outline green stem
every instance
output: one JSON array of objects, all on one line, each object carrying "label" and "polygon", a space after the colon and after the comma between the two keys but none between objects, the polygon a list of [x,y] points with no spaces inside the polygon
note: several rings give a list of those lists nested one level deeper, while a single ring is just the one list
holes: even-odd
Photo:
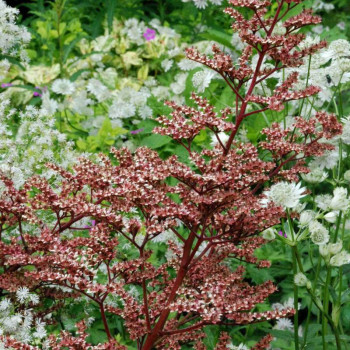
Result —
[{"label": "green stem", "polygon": [[[299,337],[298,333],[299,323],[298,300],[298,287],[294,282],[294,307],[295,311],[294,318],[294,335],[295,349],[299,350]],[[292,249],[293,269],[294,276],[298,273],[297,264],[297,251],[296,253],[297,247],[293,245]]]}]

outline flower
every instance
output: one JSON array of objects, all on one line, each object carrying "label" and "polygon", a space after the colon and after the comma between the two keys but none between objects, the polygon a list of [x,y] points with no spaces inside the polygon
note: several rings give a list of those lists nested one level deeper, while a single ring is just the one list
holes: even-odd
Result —
[{"label": "flower", "polygon": [[169,71],[172,66],[174,61],[170,59],[164,59],[161,63],[161,65],[165,72]]},{"label": "flower", "polygon": [[141,128],[139,129],[130,131],[131,134],[137,134],[143,131],[145,129]]},{"label": "flower", "polygon": [[308,279],[303,273],[300,272],[295,275],[294,276],[294,281],[295,285],[300,286],[298,287],[303,287],[307,285]]},{"label": "flower", "polygon": [[330,212],[325,215],[324,214],[324,218],[327,222],[331,223],[335,223],[338,217],[338,213],[334,211],[332,211]]},{"label": "flower", "polygon": [[273,329],[282,330],[287,330],[292,331],[294,326],[291,320],[287,318],[281,318],[283,319],[278,319],[275,326],[274,325]]},{"label": "flower", "polygon": [[329,239],[329,233],[327,229],[322,224],[317,221],[312,221],[309,225],[309,230],[311,233],[310,237],[313,243],[319,245],[325,244],[328,243]]},{"label": "flower", "polygon": [[309,173],[305,174],[301,174],[301,176],[305,182],[312,183],[310,184],[315,184],[323,182],[328,176],[327,172],[323,171],[323,169],[319,168],[315,168]]},{"label": "flower", "polygon": [[328,244],[328,248],[329,252],[331,255],[335,255],[339,253],[342,249],[343,246],[342,241],[338,241],[340,242]]},{"label": "flower", "polygon": [[147,28],[143,35],[146,40],[149,41],[154,40],[156,35],[156,31],[154,29],[148,28]]},{"label": "flower", "polygon": [[197,72],[193,75],[192,80],[194,87],[196,87],[198,92],[204,92],[205,89],[210,86],[211,81],[216,75],[216,73],[215,72],[211,70],[206,69]]},{"label": "flower", "polygon": [[29,296],[29,289],[26,287],[19,287],[16,293],[17,300],[21,303],[24,303],[27,299]]},{"label": "flower", "polygon": [[2,83],[1,86],[1,88],[6,88],[11,87],[14,85],[11,83]]},{"label": "flower", "polygon": [[300,226],[306,226],[314,219],[315,215],[315,213],[311,210],[304,210],[300,215],[299,220]]},{"label": "flower", "polygon": [[305,196],[304,192],[306,191],[306,188],[304,187],[301,188],[301,183],[296,184],[294,183],[290,183],[282,181],[278,183],[271,186],[270,190],[265,193],[268,202],[273,201],[277,206],[281,206],[285,208],[295,208],[299,204],[299,200]]},{"label": "flower", "polygon": [[52,91],[56,93],[57,94],[66,95],[70,95],[74,93],[75,89],[75,84],[70,81],[71,80],[65,79],[58,79],[54,81],[52,85]]},{"label": "flower", "polygon": [[347,198],[347,189],[342,187],[338,187],[334,189],[333,194],[334,195],[331,201],[329,206],[334,210],[341,210],[346,211],[349,206],[349,201]]},{"label": "flower", "polygon": [[333,256],[330,260],[330,265],[332,266],[339,267],[350,263],[350,254],[346,251],[344,250],[339,253]]}]

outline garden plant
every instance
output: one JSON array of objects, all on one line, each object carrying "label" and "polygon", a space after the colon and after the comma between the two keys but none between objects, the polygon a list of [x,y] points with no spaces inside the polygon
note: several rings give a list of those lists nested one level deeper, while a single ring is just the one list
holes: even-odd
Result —
[{"label": "garden plant", "polygon": [[226,349],[253,350],[350,349],[350,200],[348,194],[350,182],[350,111],[348,87],[350,80],[350,47],[346,17],[338,14],[349,5],[344,1],[278,0],[197,0],[116,2],[112,1],[36,0],[18,5],[24,14],[0,0],[0,349],[47,350],[77,350]]}]

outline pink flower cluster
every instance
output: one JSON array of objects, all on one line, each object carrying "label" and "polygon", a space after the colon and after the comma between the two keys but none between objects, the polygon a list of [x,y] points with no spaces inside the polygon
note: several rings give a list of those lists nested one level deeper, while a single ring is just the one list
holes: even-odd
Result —
[{"label": "pink flower cluster", "polygon": [[[108,342],[94,347],[86,343],[85,323],[78,324],[77,338],[65,332],[57,338],[50,338],[53,349],[126,349],[123,345],[117,344],[108,321],[112,314],[123,317],[128,334],[137,344],[138,349],[180,349],[182,343],[192,344],[194,349],[204,349],[202,328],[207,325],[241,325],[293,315],[293,309],[259,312],[251,311],[277,289],[271,281],[252,286],[244,279],[244,269],[238,261],[251,262],[261,268],[269,266],[269,262],[257,260],[253,251],[266,242],[256,234],[278,223],[283,215],[283,208],[261,204],[263,185],[282,179],[293,180],[300,171],[308,172],[300,156],[319,155],[331,146],[319,142],[321,137],[330,138],[341,132],[341,126],[334,116],[321,112],[309,121],[297,116],[294,130],[281,130],[277,123],[265,129],[266,140],[256,146],[234,141],[243,119],[268,109],[281,110],[286,101],[301,99],[319,92],[313,85],[301,91],[292,91],[298,75],[292,73],[271,97],[253,95],[254,87],[276,71],[301,64],[303,58],[325,43],[303,50],[296,50],[305,35],[293,33],[297,29],[320,21],[308,11],[284,21],[286,35],[274,35],[274,28],[299,1],[278,0],[275,14],[270,18],[265,17],[270,0],[230,0],[231,5],[253,9],[253,16],[247,20],[236,8],[225,9],[235,20],[233,27],[246,44],[238,65],[234,65],[230,56],[213,46],[213,57],[202,56],[193,48],[187,50],[188,57],[217,71],[232,89],[236,104],[234,110],[226,109],[217,114],[207,100],[194,94],[192,98],[196,107],[180,106],[171,101],[167,103],[173,110],[170,117],[162,116],[157,119],[160,124],[154,131],[171,137],[186,149],[189,162],[185,164],[174,155],[163,161],[156,152],[146,148],[138,148],[133,155],[128,149],[112,150],[114,160],[101,153],[98,165],[83,157],[72,172],[50,165],[62,178],[59,191],[43,178],[33,177],[18,191],[9,179],[1,177],[7,188],[0,199],[1,231],[16,229],[20,238],[2,239],[0,243],[0,262],[3,272],[0,276],[0,288],[13,293],[21,285],[49,297],[63,301],[67,287],[74,296],[84,295],[99,307]],[[166,230],[170,230],[177,239],[168,241],[170,256],[165,263],[151,263],[153,241]],[[193,145],[194,138],[205,128],[213,133],[228,132],[229,138],[226,143],[221,142],[212,149],[197,150]],[[126,259],[120,252],[121,238],[133,246],[139,256]],[[229,343],[228,335],[223,333],[215,349],[226,349]],[[267,336],[252,349],[266,349],[272,337]],[[5,338],[9,346],[18,349],[35,349]],[[261,148],[271,153],[270,161],[263,161],[258,154]],[[262,69],[265,57],[274,60],[274,68]],[[106,272],[106,282],[98,281],[97,274],[102,266]],[[143,291],[139,299],[127,290],[133,286]],[[118,296],[122,302],[119,306],[107,302],[111,296]],[[261,109],[246,112],[251,101],[261,105]],[[258,52],[258,64],[254,68],[250,63],[253,52]],[[44,221],[42,211],[55,218],[53,223]],[[87,227],[80,223],[82,219],[94,220],[94,225]],[[30,232],[24,222],[35,226],[37,233]],[[236,261],[236,269],[226,263]]]}]

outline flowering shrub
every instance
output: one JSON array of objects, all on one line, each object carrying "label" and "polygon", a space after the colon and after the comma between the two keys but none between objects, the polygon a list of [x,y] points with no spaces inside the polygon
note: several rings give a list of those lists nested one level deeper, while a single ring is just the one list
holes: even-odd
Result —
[{"label": "flowering shrub", "polygon": [[[192,104],[184,105],[175,101],[166,102],[172,111],[170,117],[159,116],[155,133],[169,137],[183,147],[186,156],[184,162],[174,155],[163,160],[155,151],[145,147],[139,148],[133,153],[127,149],[112,149],[113,158],[101,154],[97,163],[82,157],[71,172],[53,163],[47,166],[57,174],[55,182],[35,175],[18,188],[11,179],[1,174],[3,189],[0,202],[1,213],[0,288],[10,298],[24,288],[55,304],[66,303],[71,298],[80,298],[91,305],[101,319],[106,337],[104,341],[91,342],[86,332],[88,324],[84,319],[77,324],[76,337],[64,329],[58,336],[50,335],[42,344],[24,345],[32,340],[6,334],[1,338],[5,346],[15,349],[61,348],[84,349],[126,349],[128,344],[117,338],[113,326],[114,319],[122,319],[132,344],[139,349],[179,349],[186,344],[195,349],[206,349],[204,328],[209,325],[235,326],[282,318],[297,312],[298,294],[294,295],[294,309],[290,307],[258,311],[257,306],[277,290],[272,281],[252,285],[246,278],[244,264],[249,263],[262,268],[270,266],[268,261],[258,259],[253,252],[267,241],[257,234],[279,224],[287,209],[288,222],[297,215],[299,200],[305,196],[305,189],[293,183],[300,173],[309,173],[305,160],[335,149],[329,140],[342,133],[342,126],[334,115],[319,111],[305,118],[296,115],[290,128],[275,122],[262,130],[263,138],[255,144],[240,141],[237,137],[244,122],[267,111],[281,112],[289,101],[302,101],[316,95],[321,89],[309,84],[298,86],[298,73],[293,71],[277,84],[270,95],[260,93],[258,86],[278,72],[299,67],[305,59],[327,45],[322,41],[303,46],[305,35],[298,31],[307,25],[320,23],[320,19],[309,10],[286,17],[301,1],[280,0],[274,8],[268,0],[231,0],[226,12],[234,19],[233,29],[237,31],[244,47],[237,64],[233,63],[232,56],[217,45],[212,46],[212,55],[201,54],[194,46],[186,50],[188,58],[211,69],[223,79],[232,92],[235,107],[217,110],[203,97],[192,93]],[[327,243],[327,235],[321,223],[315,220],[309,226],[312,240],[319,245]],[[60,79],[53,82],[52,91],[64,96],[73,93],[76,87],[70,80]],[[211,148],[200,150],[195,141],[205,130],[214,135]],[[334,192],[333,210],[343,210],[348,203],[342,190]],[[223,331],[214,349],[233,348],[231,337]],[[332,246],[332,255],[343,254],[332,261],[335,266],[346,260],[346,252]],[[251,349],[266,349],[273,337],[267,336],[254,345]],[[299,273],[295,278],[296,284],[309,286],[307,278]],[[154,32],[146,31],[148,37],[140,40],[152,40]],[[245,17],[239,9],[247,10]],[[169,247],[164,250],[164,240]],[[272,16],[266,16],[268,8]]]}]

